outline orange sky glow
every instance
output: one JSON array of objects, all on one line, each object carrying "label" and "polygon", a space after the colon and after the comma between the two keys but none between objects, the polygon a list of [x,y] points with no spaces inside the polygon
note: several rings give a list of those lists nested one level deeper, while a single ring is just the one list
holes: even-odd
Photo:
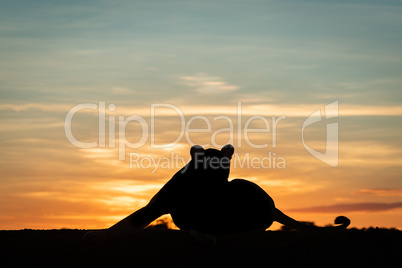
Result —
[{"label": "orange sky glow", "polygon": [[[3,229],[41,228],[105,228],[145,205],[170,177],[189,161],[190,144],[202,144],[205,148],[212,147],[211,133],[219,131],[213,141],[219,148],[230,141],[235,147],[235,154],[232,160],[230,179],[243,178],[257,183],[273,197],[278,208],[298,219],[323,225],[331,223],[336,216],[343,214],[352,219],[352,227],[380,226],[400,228],[401,205],[400,198],[402,192],[401,188],[384,187],[378,177],[385,168],[393,169],[395,162],[402,161],[401,150],[381,142],[351,139],[339,131],[339,166],[332,167],[309,154],[303,146],[301,139],[301,126],[306,117],[289,116],[276,124],[276,142],[273,145],[273,129],[257,132],[250,131],[244,136],[244,124],[256,110],[243,103],[241,118],[229,111],[215,114],[198,112],[186,117],[187,123],[193,115],[204,116],[212,123],[208,134],[201,132],[207,128],[206,120],[198,118],[191,122],[181,140],[169,148],[153,148],[171,143],[179,137],[176,129],[181,129],[180,118],[162,108],[155,113],[154,146],[149,138],[141,148],[124,148],[126,160],[119,160],[119,134],[114,133],[114,146],[109,146],[110,134],[105,135],[105,148],[79,148],[68,142],[65,133],[66,125],[47,122],[39,124],[22,120],[25,129],[30,129],[30,138],[15,137],[4,144],[9,153],[2,160],[3,166],[2,208],[1,223]],[[72,132],[77,140],[89,143],[99,140],[98,129],[99,111],[81,111],[74,115],[72,122]],[[325,124],[318,124],[305,131],[305,142],[318,150],[325,149]],[[125,137],[131,145],[139,141],[143,126],[135,121],[126,125]],[[258,129],[263,130],[266,126],[261,118],[257,118],[247,127],[253,130]],[[343,131],[354,128],[346,115],[337,119],[343,127]],[[233,121],[233,134],[228,126],[228,121],[214,122],[212,118],[224,115]],[[272,113],[260,113],[272,127],[272,114],[282,115],[279,107]],[[13,113],[27,114],[44,113],[40,109],[28,108]],[[121,115],[118,105],[114,112],[108,112],[106,117]],[[140,115],[149,121],[149,113],[143,108]],[[51,134],[53,138],[42,137],[44,128],[47,135]],[[64,108],[60,107],[57,111],[65,115]],[[109,129],[112,124],[108,120],[105,129]],[[238,133],[239,118],[243,125]],[[252,147],[266,144],[265,149]],[[120,130],[115,120],[115,131]],[[319,109],[320,104],[310,110]],[[211,107],[205,106],[207,112]],[[343,108],[340,104],[340,115]],[[123,114],[126,118],[131,114]],[[363,134],[358,132],[353,135]]]}]

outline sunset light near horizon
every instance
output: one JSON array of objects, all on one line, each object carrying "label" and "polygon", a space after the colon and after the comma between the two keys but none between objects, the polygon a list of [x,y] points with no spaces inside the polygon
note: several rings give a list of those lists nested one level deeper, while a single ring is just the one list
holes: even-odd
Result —
[{"label": "sunset light near horizon", "polygon": [[235,149],[229,179],[242,178],[258,184],[273,198],[277,207],[295,219],[322,225],[332,224],[336,216],[343,215],[351,219],[351,227],[381,227],[402,229],[402,45],[402,4],[394,1],[95,1],[3,1],[0,5],[0,166],[2,173],[0,181],[0,229],[48,229],[71,228],[87,229],[106,228],[145,205],[172,176],[189,161],[191,145],[220,149],[229,142]]}]

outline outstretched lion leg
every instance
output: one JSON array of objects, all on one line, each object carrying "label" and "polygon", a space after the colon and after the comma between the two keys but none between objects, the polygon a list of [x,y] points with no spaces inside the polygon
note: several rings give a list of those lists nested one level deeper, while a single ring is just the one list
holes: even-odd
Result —
[{"label": "outstretched lion leg", "polygon": [[165,189],[161,189],[151,200],[149,204],[133,213],[115,224],[107,229],[101,231],[97,231],[87,232],[85,236],[84,235],[84,240],[89,241],[98,241],[107,240],[122,236],[129,234],[134,233],[143,229],[153,221],[162,215],[170,213],[170,201],[167,194]]},{"label": "outstretched lion leg", "polygon": [[98,231],[87,232],[85,236],[84,235],[84,240],[91,242],[92,241],[100,241],[107,240],[137,232],[143,229],[153,221],[166,213],[159,208],[149,204],[133,213],[115,224],[107,229]]}]

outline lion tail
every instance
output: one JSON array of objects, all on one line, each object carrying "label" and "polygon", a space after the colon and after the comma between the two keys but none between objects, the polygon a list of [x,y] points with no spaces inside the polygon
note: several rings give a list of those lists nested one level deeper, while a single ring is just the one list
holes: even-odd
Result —
[{"label": "lion tail", "polygon": [[345,229],[349,226],[351,222],[347,217],[343,216],[339,216],[335,219],[334,223],[338,225],[335,226],[325,227],[310,226],[312,225],[305,224],[290,217],[285,214],[278,209],[275,208],[274,217],[274,221],[276,221],[282,224],[295,229],[303,231],[309,231],[330,230],[340,230]]}]

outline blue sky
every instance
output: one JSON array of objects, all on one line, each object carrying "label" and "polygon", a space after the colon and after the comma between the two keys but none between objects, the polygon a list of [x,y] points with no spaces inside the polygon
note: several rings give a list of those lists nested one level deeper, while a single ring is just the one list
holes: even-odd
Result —
[{"label": "blue sky", "polygon": [[[172,90],[184,95],[189,89],[180,84],[178,77],[200,73],[222,77],[240,89],[226,100],[249,94],[260,94],[278,99],[282,102],[293,103],[302,101],[306,103],[317,102],[316,96],[335,98],[343,97],[343,103],[355,103],[372,105],[399,104],[401,97],[399,93],[401,62],[401,6],[394,2],[383,1],[379,3],[363,1],[202,1],[99,1],[61,1],[57,3],[45,1],[4,1],[1,10],[1,40],[2,98],[12,101],[34,101],[65,102],[70,99],[72,89],[78,98],[93,98],[92,90],[96,90],[100,96],[122,100],[109,92],[111,88],[126,88],[135,92],[152,88],[160,100],[167,98]],[[154,101],[154,97],[141,96],[141,101]]]}]

